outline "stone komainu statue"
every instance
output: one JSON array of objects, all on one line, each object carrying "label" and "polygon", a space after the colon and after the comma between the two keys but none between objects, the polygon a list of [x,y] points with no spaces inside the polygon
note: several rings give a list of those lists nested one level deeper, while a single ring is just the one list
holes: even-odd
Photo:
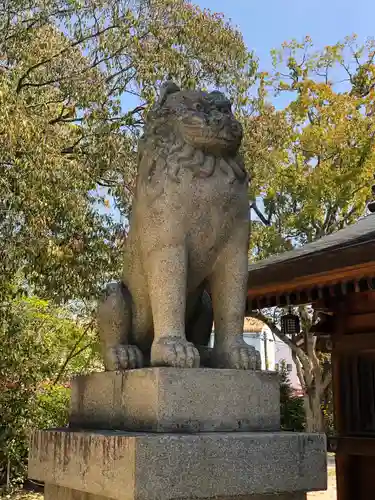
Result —
[{"label": "stone komainu statue", "polygon": [[[249,225],[248,216],[248,178],[238,152],[242,138],[242,127],[232,113],[230,103],[222,93],[182,90],[169,81],[162,88],[158,102],[148,115],[143,135],[139,144],[138,175],[129,233],[126,243],[123,275],[120,283],[109,284],[98,308],[98,324],[106,371],[122,370],[148,366],[168,366],[184,368],[200,366],[200,352],[206,352],[215,319],[215,343],[209,358],[209,366],[221,368],[256,369],[259,363],[259,353],[245,343],[242,336],[247,282]],[[211,297],[205,290],[209,286]]]}]

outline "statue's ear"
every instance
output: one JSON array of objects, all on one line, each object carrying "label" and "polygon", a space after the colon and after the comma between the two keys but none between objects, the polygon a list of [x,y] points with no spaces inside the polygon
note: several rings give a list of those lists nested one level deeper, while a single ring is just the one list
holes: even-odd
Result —
[{"label": "statue's ear", "polygon": [[230,100],[223,93],[219,91],[213,91],[209,93],[209,100],[215,104],[218,108],[225,108],[231,110],[232,104]]},{"label": "statue's ear", "polygon": [[162,84],[158,101],[157,103],[159,107],[162,107],[166,100],[168,96],[172,94],[180,91],[180,88],[173,81],[169,80]]}]

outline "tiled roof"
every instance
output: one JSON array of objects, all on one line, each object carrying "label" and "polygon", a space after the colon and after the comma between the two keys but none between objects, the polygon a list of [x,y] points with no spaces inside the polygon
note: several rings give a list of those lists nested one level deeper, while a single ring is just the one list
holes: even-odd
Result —
[{"label": "tiled roof", "polygon": [[364,240],[375,240],[375,214],[371,214],[352,225],[299,248],[273,256],[250,265],[249,272],[256,270],[256,271],[269,266],[285,262],[297,261],[301,258],[309,257],[313,254],[324,253],[325,251],[332,250],[336,248],[344,248],[361,242]]}]

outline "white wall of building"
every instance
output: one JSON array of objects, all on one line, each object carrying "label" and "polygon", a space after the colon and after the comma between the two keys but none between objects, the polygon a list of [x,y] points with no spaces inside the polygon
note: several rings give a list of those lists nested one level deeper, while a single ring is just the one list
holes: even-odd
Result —
[{"label": "white wall of building", "polygon": [[284,360],[287,364],[291,366],[291,370],[289,373],[290,380],[292,385],[295,389],[300,389],[300,385],[299,380],[297,374],[295,363],[293,362],[291,350],[285,343],[277,339],[276,346],[276,353],[275,357],[276,359],[276,363],[279,364]]},{"label": "white wall of building", "polygon": [[261,360],[261,366],[262,370],[269,370],[274,371],[275,369],[276,358],[275,357],[275,343],[272,334],[267,327],[260,332],[252,333],[244,332],[243,336],[246,343],[253,346],[260,352]]},{"label": "white wall of building", "polygon": [[[292,385],[295,389],[299,389],[300,385],[292,355],[290,348],[283,342],[277,338],[274,339],[270,329],[266,325],[260,332],[244,332],[243,335],[246,343],[255,347],[260,353],[261,357],[262,371],[267,369],[272,371],[276,370],[278,365],[284,360],[290,370],[289,374]],[[213,347],[214,341],[214,331],[211,336],[210,347]]]}]

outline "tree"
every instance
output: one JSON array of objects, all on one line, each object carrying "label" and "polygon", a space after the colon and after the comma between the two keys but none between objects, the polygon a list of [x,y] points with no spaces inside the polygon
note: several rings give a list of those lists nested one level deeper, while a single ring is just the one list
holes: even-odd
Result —
[{"label": "tree", "polygon": [[9,285],[24,279],[23,291],[33,292],[57,301],[79,299],[92,300],[104,282],[117,275],[124,229],[123,224],[111,216],[108,205],[112,199],[123,215],[128,214],[135,177],[136,140],[143,122],[143,113],[152,105],[157,87],[168,75],[187,86],[215,84],[226,89],[240,101],[246,98],[246,86],[254,71],[252,55],[246,50],[241,35],[226,22],[222,15],[199,9],[184,0],[120,1],[96,0],[37,0],[31,3],[8,0],[0,8],[0,234],[3,244],[1,250],[0,297],[7,296]]},{"label": "tree", "polygon": [[305,427],[305,421],[304,406],[302,398],[295,395],[294,390],[291,384],[290,379],[285,360],[282,360],[279,367],[280,381],[280,406],[281,428],[286,431],[290,431],[303,432]]},{"label": "tree", "polygon": [[[184,86],[217,86],[227,90],[238,106],[246,101],[247,87],[255,70],[252,54],[247,51],[240,34],[222,16],[199,8],[184,0],[77,0],[36,0],[29,2],[7,0],[0,5],[0,206],[1,269],[0,278],[0,340],[2,347],[0,386],[1,427],[0,481],[23,472],[29,431],[36,426],[63,425],[66,414],[67,391],[64,383],[68,375],[94,368],[97,362],[94,325],[89,317],[92,302],[103,284],[119,274],[125,217],[129,213],[136,168],[136,142],[141,130],[144,114],[153,104],[158,86],[169,76]],[[57,309],[53,304],[68,303],[70,309]],[[122,214],[119,221],[110,209],[114,207]],[[77,320],[77,313],[85,317]]]},{"label": "tree", "polygon": [[34,298],[22,297],[2,304],[0,319],[0,341],[2,353],[0,361],[0,405],[1,411],[0,434],[0,485],[5,483],[9,486],[18,480],[22,481],[25,473],[29,434],[34,428],[66,425],[69,399],[68,377],[73,374],[83,374],[101,367],[93,324],[78,318],[73,318],[68,310],[54,307],[47,302]]},{"label": "tree", "polygon": [[[80,300],[89,305],[103,283],[118,274],[124,225],[111,215],[109,204],[112,199],[123,216],[128,214],[135,179],[136,141],[143,123],[143,115],[153,103],[157,88],[168,75],[184,86],[216,85],[224,88],[239,101],[246,98],[246,84],[254,71],[252,56],[245,48],[241,35],[226,22],[222,15],[201,10],[184,0],[120,1],[96,0],[36,0],[30,3],[8,0],[0,6],[0,233],[1,241],[0,320],[2,352],[1,373],[2,440],[1,475],[9,462],[13,470],[23,466],[26,433],[39,419],[38,408],[51,409],[51,390],[54,395],[67,376],[93,367],[95,357],[94,324],[87,317],[78,321],[71,311],[82,311]],[[70,310],[53,308],[53,303],[68,302]],[[49,299],[50,304],[37,299],[36,294]],[[60,401],[63,406],[65,396],[62,388]]]},{"label": "tree", "polygon": [[[273,51],[274,69],[273,74],[259,73],[258,97],[253,103],[253,107],[244,111],[245,132],[244,153],[253,175],[251,195],[256,213],[261,217],[253,223],[251,258],[259,259],[303,245],[351,224],[364,214],[370,191],[374,169],[375,112],[375,42],[371,40],[359,46],[355,37],[349,37],[343,42],[316,52],[307,36],[303,43],[285,43],[280,51]],[[274,333],[291,348],[299,379],[305,391],[305,406],[308,431],[323,431],[322,403],[331,379],[328,359],[323,359],[316,349],[316,337],[309,331],[317,316],[309,307],[302,306],[295,310],[301,318],[302,334],[295,337],[287,337],[281,332],[278,321],[282,311],[276,310],[276,319],[266,312],[254,312],[255,316],[265,321]],[[270,91],[276,100],[281,97],[289,103],[279,110],[269,101]]]}]

